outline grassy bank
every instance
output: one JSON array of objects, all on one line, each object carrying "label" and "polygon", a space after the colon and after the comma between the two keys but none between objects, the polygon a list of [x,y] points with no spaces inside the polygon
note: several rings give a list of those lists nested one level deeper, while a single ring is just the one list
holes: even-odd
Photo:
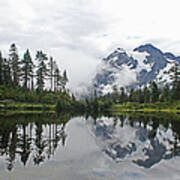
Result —
[{"label": "grassy bank", "polygon": [[8,110],[4,111],[0,111],[0,116],[6,116],[21,115],[30,115],[34,114],[38,115],[39,113],[39,115],[44,114],[56,114],[56,111],[45,111],[37,110],[39,111],[35,110],[30,110],[32,111],[28,110],[30,111],[26,110],[17,110],[11,111]]},{"label": "grassy bank", "polygon": [[130,103],[130,102],[122,104],[113,104],[109,109],[110,112],[169,112],[173,113],[180,112],[180,101],[175,101],[177,102],[165,102],[149,103],[141,103],[143,104],[137,103]]},{"label": "grassy bank", "polygon": [[56,105],[44,104],[25,103],[10,101],[12,100],[3,100],[5,101],[0,101],[0,115],[3,114],[9,114],[13,113],[18,114],[37,113],[36,114],[38,113],[51,112],[51,113],[56,111],[55,110]]}]

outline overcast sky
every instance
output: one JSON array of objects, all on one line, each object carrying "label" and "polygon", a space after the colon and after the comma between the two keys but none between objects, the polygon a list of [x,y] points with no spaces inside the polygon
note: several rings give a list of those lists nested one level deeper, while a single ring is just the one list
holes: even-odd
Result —
[{"label": "overcast sky", "polygon": [[0,48],[4,54],[7,54],[10,44],[14,42],[18,45],[21,55],[29,47],[34,56],[36,50],[44,50],[48,55],[52,55],[59,65],[61,69],[67,69],[70,80],[70,87],[76,87],[79,83],[88,81],[95,68],[101,59],[117,47],[121,47],[128,50],[136,47],[142,44],[151,43],[165,51],[170,51],[177,55],[180,55],[180,27],[179,22],[180,12],[179,10],[180,4],[179,0],[0,0]]}]

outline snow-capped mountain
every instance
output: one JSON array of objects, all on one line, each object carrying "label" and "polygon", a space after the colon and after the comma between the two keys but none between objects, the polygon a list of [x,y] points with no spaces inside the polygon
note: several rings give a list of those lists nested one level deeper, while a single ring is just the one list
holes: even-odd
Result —
[{"label": "snow-capped mountain", "polygon": [[175,62],[180,64],[180,56],[176,56],[168,52],[164,53],[159,49],[150,44],[145,44],[147,45],[142,45],[138,47],[133,50],[128,52],[120,48],[119,48],[102,60],[101,64],[98,66],[97,71],[93,80],[93,86],[99,93],[104,94],[108,93],[113,91],[113,87],[116,86],[118,90],[120,87],[124,87],[128,88],[141,86],[146,85],[151,81],[155,81],[159,84],[171,83],[171,79],[170,76],[172,72],[170,70],[174,65]]}]

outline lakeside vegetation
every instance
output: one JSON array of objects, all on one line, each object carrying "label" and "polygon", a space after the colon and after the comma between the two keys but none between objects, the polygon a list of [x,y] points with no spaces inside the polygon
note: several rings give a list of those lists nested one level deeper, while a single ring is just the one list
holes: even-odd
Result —
[{"label": "lakeside vegetation", "polygon": [[117,104],[112,105],[109,109],[109,111],[115,112],[118,111],[128,111],[126,112],[132,111],[139,112],[137,111],[150,112],[180,112],[180,101],[176,101],[174,102],[165,102],[149,103],[141,103],[143,104],[137,103],[131,103]]},{"label": "lakeside vegetation", "polygon": [[113,88],[113,92],[107,94],[103,96],[96,96],[96,91],[94,97],[92,101],[93,103],[96,102],[96,106],[99,112],[102,108],[106,111],[115,112],[125,111],[129,112],[132,111],[139,112],[137,111],[150,112],[175,112],[175,113],[180,111],[180,69],[179,64],[175,63],[171,70],[171,76],[170,78],[173,82],[169,84],[165,84],[164,86],[158,84],[154,81],[150,82],[147,86],[139,87],[135,89],[131,88],[132,89],[126,89],[122,86],[119,91],[115,85]]},{"label": "lakeside vegetation", "polygon": [[[68,80],[66,69],[61,74],[61,72],[56,62],[53,57],[49,57],[41,50],[37,51],[35,58],[32,58],[29,49],[27,49],[22,58],[19,57],[18,50],[15,44],[11,44],[9,51],[9,56],[5,59],[0,52],[0,108],[1,114],[5,113],[9,114],[11,110],[15,113],[44,112],[69,112],[85,114],[101,114],[105,112],[133,111],[138,112],[138,111],[149,112],[180,112],[180,69],[178,64],[174,64],[174,66],[171,70],[173,74],[171,77],[172,81],[172,85],[167,84],[163,87],[158,85],[155,81],[150,82],[148,86],[141,87],[134,89],[129,89],[127,90],[122,86],[119,91],[115,85],[113,88],[113,92],[100,97],[95,90],[93,97],[82,100],[76,100],[75,96],[69,92],[69,91],[66,87]],[[36,62],[36,67],[34,63],[34,62]]]},{"label": "lakeside vegetation", "polygon": [[1,114],[5,113],[9,114],[10,111],[19,112],[35,112],[46,111],[51,112],[56,110],[56,104],[60,101],[66,100],[68,102],[72,101],[73,96],[69,92],[66,86],[69,80],[68,79],[66,70],[61,71],[58,66],[57,62],[52,57],[48,57],[42,50],[38,50],[34,58],[32,57],[29,49],[27,49],[22,57],[19,56],[17,45],[13,43],[10,47],[9,52],[7,57],[3,57],[2,53],[0,51],[0,108]]}]

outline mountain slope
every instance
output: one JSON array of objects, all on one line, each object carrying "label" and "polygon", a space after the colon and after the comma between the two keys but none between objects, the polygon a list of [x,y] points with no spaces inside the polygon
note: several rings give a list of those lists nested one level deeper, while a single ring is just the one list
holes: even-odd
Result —
[{"label": "mountain slope", "polygon": [[119,48],[112,53],[106,58],[103,59],[101,63],[97,69],[97,73],[93,79],[93,88],[97,90],[101,94],[105,94],[113,91],[115,85],[119,90],[121,86],[128,88],[135,87],[147,85],[151,81],[155,81],[160,84],[171,83],[171,79],[170,78],[171,72],[170,70],[175,63],[180,63],[180,57],[177,57],[171,53],[164,53],[159,49],[150,44],[146,44],[135,48],[132,52],[127,52],[123,49]]}]

